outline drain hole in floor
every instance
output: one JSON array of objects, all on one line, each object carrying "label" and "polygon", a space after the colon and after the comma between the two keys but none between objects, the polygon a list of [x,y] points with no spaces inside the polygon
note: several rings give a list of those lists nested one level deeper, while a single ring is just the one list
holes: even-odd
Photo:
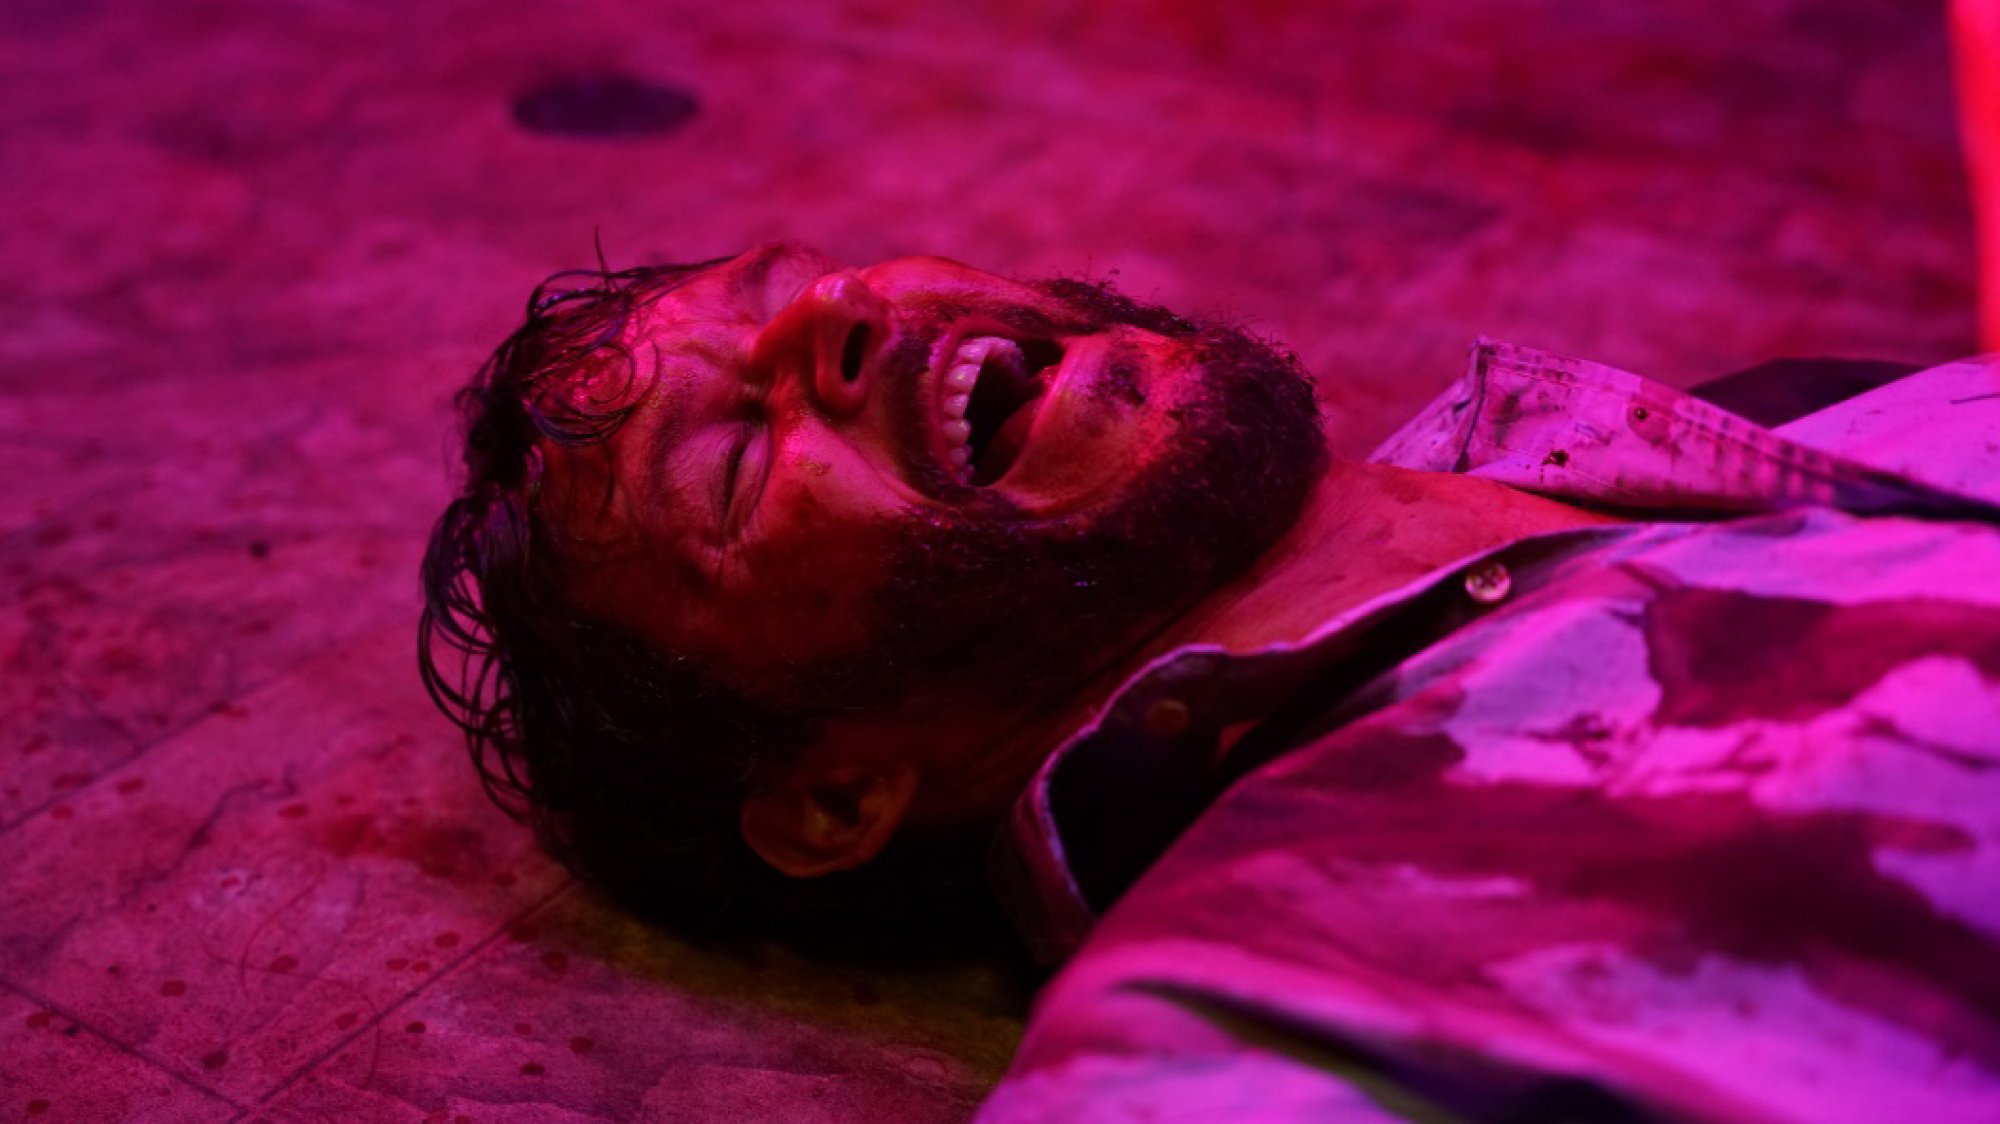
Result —
[{"label": "drain hole in floor", "polygon": [[617,139],[665,134],[680,128],[695,115],[699,107],[696,98],[686,90],[624,75],[599,74],[570,76],[541,84],[515,96],[511,112],[516,123],[532,132],[578,137]]}]

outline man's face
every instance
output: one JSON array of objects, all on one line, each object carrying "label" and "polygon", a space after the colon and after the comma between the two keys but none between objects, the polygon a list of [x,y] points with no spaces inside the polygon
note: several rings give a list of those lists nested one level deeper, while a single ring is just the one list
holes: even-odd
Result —
[{"label": "man's face", "polygon": [[1165,616],[1268,545],[1291,520],[1324,459],[1311,392],[1294,362],[1232,330],[1199,327],[1075,282],[1021,284],[937,258],[898,259],[851,271],[808,249],[763,246],[698,276],[638,313],[624,335],[638,372],[630,387],[576,379],[563,392],[636,405],[629,421],[602,447],[548,451],[552,471],[543,514],[597,548],[578,592],[583,609],[631,626],[662,649],[753,695],[830,708],[879,702],[914,691],[1027,690],[1089,676]]}]

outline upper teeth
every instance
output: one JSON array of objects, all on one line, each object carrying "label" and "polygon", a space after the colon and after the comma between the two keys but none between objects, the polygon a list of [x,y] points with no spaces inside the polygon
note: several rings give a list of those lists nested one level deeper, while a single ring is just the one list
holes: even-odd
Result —
[{"label": "upper teeth", "polygon": [[1016,374],[1025,370],[1022,353],[1016,344],[1005,338],[982,336],[961,341],[945,371],[942,382],[940,405],[946,459],[956,470],[961,482],[970,482],[970,446],[971,424],[964,419],[983,367],[990,362],[1006,363]]}]

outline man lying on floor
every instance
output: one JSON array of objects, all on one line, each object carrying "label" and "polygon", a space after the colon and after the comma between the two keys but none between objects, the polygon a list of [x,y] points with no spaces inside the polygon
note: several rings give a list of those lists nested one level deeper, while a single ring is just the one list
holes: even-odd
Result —
[{"label": "man lying on floor", "polygon": [[699,266],[553,278],[465,395],[468,482],[439,522],[425,565],[424,669],[438,699],[467,729],[484,777],[580,873],[650,912],[807,925],[843,913],[914,919],[988,877],[1037,954],[1067,963],[1041,997],[1015,1064],[981,1118],[994,1121],[1506,1119],[1959,1120],[2000,1112],[2000,374],[1981,361],[1934,368],[1772,428],[1631,374],[1499,343],[1480,344],[1465,375],[1365,462],[1329,459],[1310,382],[1290,356],[1224,326],[1194,322],[1075,281],[1020,284],[934,258],[846,270],[812,251],[779,245]]}]

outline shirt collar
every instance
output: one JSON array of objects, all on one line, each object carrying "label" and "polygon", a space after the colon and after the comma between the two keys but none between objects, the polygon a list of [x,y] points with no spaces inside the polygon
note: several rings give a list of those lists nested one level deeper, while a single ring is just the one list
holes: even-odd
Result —
[{"label": "shirt collar", "polygon": [[1612,367],[1483,338],[1471,350],[1466,372],[1371,455],[1370,461],[1401,467],[1482,477],[1544,495],[1616,509],[1725,513],[1823,504],[1853,511],[1904,509],[1954,500],[1927,486],[1793,440],[1670,387]]}]

